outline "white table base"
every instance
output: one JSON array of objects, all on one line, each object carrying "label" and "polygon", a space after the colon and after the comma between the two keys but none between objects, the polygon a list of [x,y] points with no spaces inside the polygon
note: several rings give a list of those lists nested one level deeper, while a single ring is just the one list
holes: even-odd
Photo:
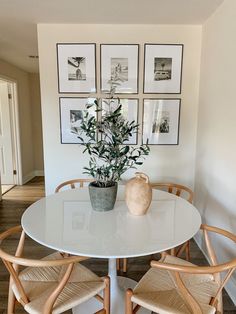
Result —
[{"label": "white table base", "polygon": [[[109,259],[108,272],[109,277],[110,275],[111,283],[111,314],[125,314],[125,293],[128,288],[134,288],[137,282],[129,278],[125,277],[117,276],[116,265],[116,259],[113,258]],[[94,298],[93,298],[88,301],[74,308],[73,309],[73,314],[92,314],[101,309],[102,307],[100,302]],[[151,312],[145,309],[141,308],[138,312],[140,314],[150,314]]]}]

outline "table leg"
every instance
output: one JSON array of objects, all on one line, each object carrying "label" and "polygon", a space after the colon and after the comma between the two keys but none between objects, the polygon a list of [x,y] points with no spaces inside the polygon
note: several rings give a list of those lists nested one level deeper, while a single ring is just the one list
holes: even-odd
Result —
[{"label": "table leg", "polygon": [[[125,314],[125,291],[129,288],[134,288],[137,282],[129,278],[125,277],[117,276],[116,263],[116,258],[110,258],[108,264],[108,275],[110,276],[111,290],[111,314]],[[78,306],[73,309],[73,314],[91,314],[101,309],[101,303],[94,298]],[[138,313],[141,314],[150,314],[150,311],[144,309],[140,309]]]},{"label": "table leg", "polygon": [[137,283],[133,280],[125,277],[117,276],[116,261],[117,260],[113,258],[109,259],[108,268],[108,274],[111,280],[111,313],[113,314],[124,313],[125,311],[125,291],[129,288],[134,288],[136,284]]}]

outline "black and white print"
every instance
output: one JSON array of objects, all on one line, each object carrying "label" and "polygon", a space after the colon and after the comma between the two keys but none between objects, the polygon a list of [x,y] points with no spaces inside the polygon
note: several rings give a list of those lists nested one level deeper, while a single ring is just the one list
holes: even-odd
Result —
[{"label": "black and white print", "polygon": [[71,80],[76,80],[81,81],[86,80],[86,58],[84,57],[69,57],[68,60],[68,79]]},{"label": "black and white print", "polygon": [[118,80],[119,80],[122,82],[128,81],[128,58],[111,58],[111,79],[115,81]]},{"label": "black and white print", "polygon": [[163,58],[155,57],[154,60],[154,79],[155,81],[164,80],[169,80],[171,79],[172,69],[172,58]]},{"label": "black and white print", "polygon": [[154,119],[152,127],[152,133],[169,133],[170,131],[170,113],[167,111],[159,111],[157,107],[154,116],[155,117]]},{"label": "black and white print", "polygon": [[81,123],[83,122],[83,118],[87,110],[70,110],[70,119],[71,133],[76,134],[80,134]]}]

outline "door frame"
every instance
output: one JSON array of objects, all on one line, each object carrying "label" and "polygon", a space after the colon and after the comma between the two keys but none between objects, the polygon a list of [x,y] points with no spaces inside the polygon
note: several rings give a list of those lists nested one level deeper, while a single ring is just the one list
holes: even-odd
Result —
[{"label": "door frame", "polygon": [[18,94],[17,81],[8,77],[1,75],[0,76],[0,80],[4,81],[8,83],[8,93],[12,96],[9,100],[10,108],[10,116],[11,134],[12,138],[13,154],[13,169],[16,170],[16,174],[12,177],[14,177],[14,184],[19,185],[23,185],[22,168],[21,152],[20,137],[20,133],[19,112],[19,107]]}]

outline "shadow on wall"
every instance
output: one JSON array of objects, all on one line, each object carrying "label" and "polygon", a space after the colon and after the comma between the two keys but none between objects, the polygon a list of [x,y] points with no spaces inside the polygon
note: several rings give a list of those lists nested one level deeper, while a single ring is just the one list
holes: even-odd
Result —
[{"label": "shadow on wall", "polygon": [[[232,187],[222,183],[215,178],[210,181],[214,183],[215,187],[211,184],[207,185],[201,184],[196,184],[194,202],[194,204],[198,209],[202,217],[202,222],[216,226],[227,230],[235,233],[236,227],[236,192],[232,190]],[[210,190],[208,186],[211,186]]]}]

